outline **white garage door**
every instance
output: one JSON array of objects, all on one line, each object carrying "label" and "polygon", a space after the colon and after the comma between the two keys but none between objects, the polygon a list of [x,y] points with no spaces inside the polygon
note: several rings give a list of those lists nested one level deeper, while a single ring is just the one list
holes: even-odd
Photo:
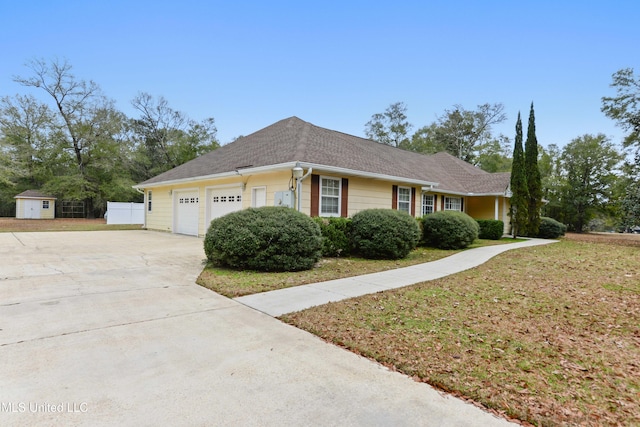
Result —
[{"label": "white garage door", "polygon": [[175,232],[179,234],[193,235],[198,236],[199,210],[199,197],[197,191],[186,191],[176,193],[175,221],[176,227]]},{"label": "white garage door", "polygon": [[241,188],[232,188],[228,189],[220,189],[212,190],[210,203],[211,211],[211,219],[217,218],[232,212],[237,211],[242,209],[242,192]]}]

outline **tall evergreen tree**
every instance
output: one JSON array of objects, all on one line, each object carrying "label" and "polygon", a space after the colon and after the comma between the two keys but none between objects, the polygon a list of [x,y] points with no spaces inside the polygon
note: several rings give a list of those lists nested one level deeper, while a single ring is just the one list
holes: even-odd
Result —
[{"label": "tall evergreen tree", "polygon": [[527,137],[525,144],[525,171],[528,190],[528,211],[527,232],[529,236],[535,236],[538,234],[540,222],[540,210],[542,206],[542,188],[540,171],[538,165],[538,147],[535,129],[535,119],[533,102],[532,101],[529,118]]},{"label": "tall evergreen tree", "polygon": [[524,155],[522,142],[523,138],[522,125],[520,113],[518,113],[516,128],[516,132],[511,173],[511,179],[510,183],[511,191],[511,200],[510,216],[513,236],[523,235],[526,231],[526,226],[528,218],[528,209],[529,197],[526,176]]}]

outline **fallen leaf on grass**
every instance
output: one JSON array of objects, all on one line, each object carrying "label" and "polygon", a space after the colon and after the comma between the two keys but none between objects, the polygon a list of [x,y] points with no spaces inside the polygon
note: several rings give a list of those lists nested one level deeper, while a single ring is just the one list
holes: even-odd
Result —
[{"label": "fallen leaf on grass", "polygon": [[561,359],[560,364],[560,365],[567,369],[571,369],[586,372],[588,371],[588,369],[577,364],[566,360],[567,359]]}]

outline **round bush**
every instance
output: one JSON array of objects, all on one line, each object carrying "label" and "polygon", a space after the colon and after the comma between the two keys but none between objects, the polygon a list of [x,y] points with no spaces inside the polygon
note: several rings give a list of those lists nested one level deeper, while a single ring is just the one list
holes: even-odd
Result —
[{"label": "round bush", "polygon": [[327,257],[334,257],[349,256],[351,251],[351,219],[339,217],[331,217],[327,218],[319,217],[315,217],[314,220],[319,226],[321,230],[323,243],[322,256]]},{"label": "round bush", "polygon": [[537,237],[548,239],[554,239],[564,235],[567,229],[566,225],[559,222],[554,219],[547,217],[541,217],[541,220]]},{"label": "round bush", "polygon": [[359,212],[352,217],[352,237],[354,250],[363,257],[374,259],[398,259],[406,257],[416,246],[420,236],[419,227],[415,219],[405,212],[389,209],[367,209]]},{"label": "round bush", "polygon": [[481,220],[476,220],[479,226],[479,238],[482,239],[496,240],[500,240],[504,234],[504,222],[499,220]]},{"label": "round bush", "polygon": [[247,209],[231,213],[212,221],[204,240],[204,250],[208,259],[217,264],[234,268],[264,271],[295,271],[309,269],[321,258],[322,240],[319,227],[311,218],[290,208],[282,207],[261,207]]},{"label": "round bush", "polygon": [[477,222],[468,215],[462,212],[452,211],[440,211],[427,215],[423,219],[423,240],[427,246],[443,249],[460,249],[465,248],[472,244],[474,240],[478,238],[479,230],[479,226]]}]

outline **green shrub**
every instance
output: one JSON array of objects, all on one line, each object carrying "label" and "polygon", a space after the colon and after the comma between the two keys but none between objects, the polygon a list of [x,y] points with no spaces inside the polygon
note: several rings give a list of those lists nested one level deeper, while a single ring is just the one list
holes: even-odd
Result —
[{"label": "green shrub", "polygon": [[567,226],[559,222],[554,219],[547,217],[541,217],[541,220],[537,237],[548,239],[554,239],[564,235],[567,230]]},{"label": "green shrub", "polygon": [[478,238],[479,226],[477,222],[468,215],[462,212],[452,211],[439,211],[423,217],[423,239],[428,246],[444,249],[460,249],[465,248],[472,244],[474,240]]},{"label": "green shrub", "polygon": [[351,233],[352,223],[350,218],[332,217],[327,218],[319,217],[315,217],[314,220],[319,226],[322,234],[323,247],[322,248],[322,256],[327,257],[334,257],[349,256],[351,252]]},{"label": "green shrub", "polygon": [[284,207],[262,207],[247,209],[231,213],[212,221],[205,237],[204,248],[207,258],[217,264],[234,268],[264,271],[295,271],[309,269],[321,258],[322,240],[319,226],[309,217],[292,209]]},{"label": "green shrub", "polygon": [[479,238],[482,239],[496,240],[500,240],[504,234],[504,222],[499,220],[481,220],[476,220],[479,226]]},{"label": "green shrub", "polygon": [[416,246],[420,236],[419,226],[413,217],[404,212],[390,209],[367,209],[354,215],[352,221],[352,237],[354,250],[360,255],[366,258],[377,259],[398,259],[406,257]]}]

